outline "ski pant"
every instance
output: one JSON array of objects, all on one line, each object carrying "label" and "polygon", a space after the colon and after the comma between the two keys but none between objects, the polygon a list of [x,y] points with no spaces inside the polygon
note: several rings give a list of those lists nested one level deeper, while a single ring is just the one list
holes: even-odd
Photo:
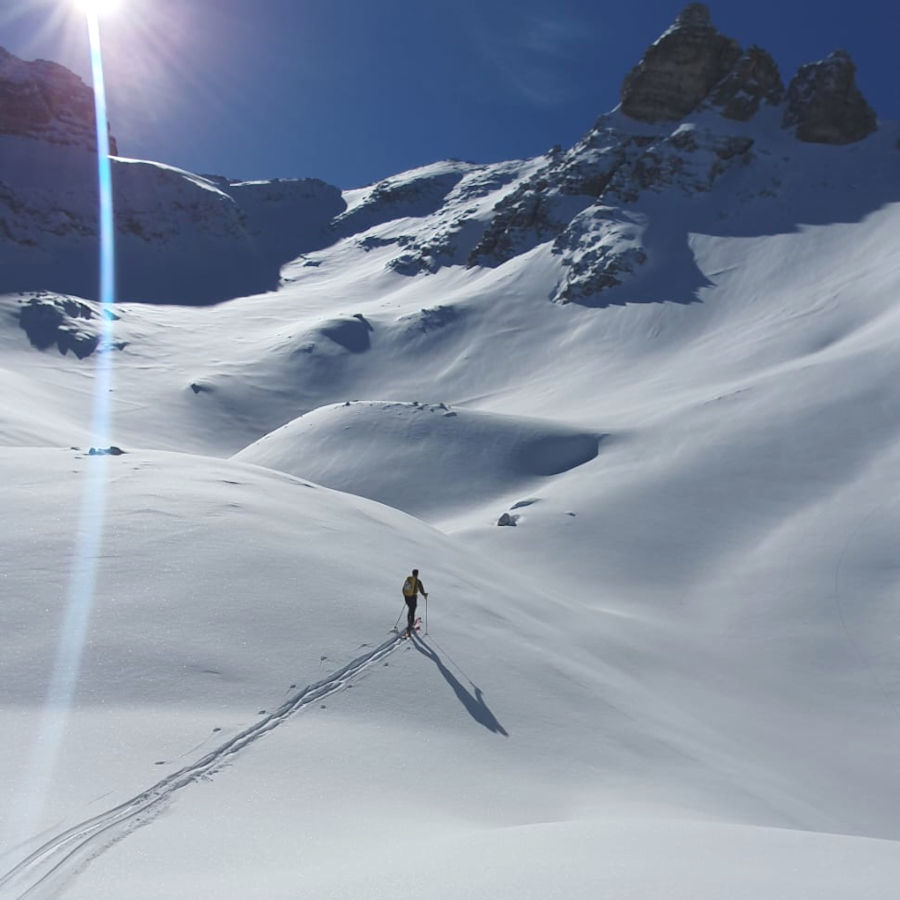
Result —
[{"label": "ski pant", "polygon": [[407,619],[408,625],[408,629],[412,630],[415,620],[415,616],[417,605],[417,596],[410,597],[404,596],[405,601],[408,609]]}]

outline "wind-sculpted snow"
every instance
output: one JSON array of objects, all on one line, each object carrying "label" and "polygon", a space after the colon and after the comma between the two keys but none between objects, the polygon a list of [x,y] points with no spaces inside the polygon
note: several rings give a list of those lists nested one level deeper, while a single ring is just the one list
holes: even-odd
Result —
[{"label": "wind-sculpted snow", "polygon": [[320,408],[286,425],[237,454],[234,459],[298,475],[333,488],[374,499],[416,515],[434,518],[465,506],[480,505],[510,491],[521,489],[589,462],[598,455],[602,435],[536,420],[450,408],[445,404],[401,403],[362,401]]},{"label": "wind-sculpted snow", "polygon": [[354,353],[362,353],[370,348],[370,333],[374,329],[360,313],[355,316],[333,319],[322,324],[318,330],[321,335],[348,351]]},{"label": "wind-sculpted snow", "polygon": [[240,753],[301,710],[343,689],[366,669],[384,660],[400,643],[400,635],[395,635],[327,677],[296,692],[276,710],[242,731],[196,761],[171,774],[129,799],[104,812],[71,826],[45,842],[35,851],[8,870],[0,873],[0,896],[15,895],[23,897],[54,893],[80,868],[101,852],[136,828],[149,823],[171,800],[176,792],[213,775]]},{"label": "wind-sculpted snow", "polygon": [[261,253],[279,264],[328,245],[333,239],[329,226],[331,221],[345,210],[346,206],[339,189],[318,179],[307,178],[303,179],[277,179],[270,181],[236,182],[223,179],[217,181],[228,195],[232,197],[246,216],[248,234]]},{"label": "wind-sculpted snow", "polygon": [[437,211],[443,204],[444,200],[468,170],[476,167],[462,163],[440,163],[381,181],[367,189],[354,192],[358,196],[353,204],[333,221],[334,234],[341,237],[362,233],[377,225],[399,219],[424,217]]}]

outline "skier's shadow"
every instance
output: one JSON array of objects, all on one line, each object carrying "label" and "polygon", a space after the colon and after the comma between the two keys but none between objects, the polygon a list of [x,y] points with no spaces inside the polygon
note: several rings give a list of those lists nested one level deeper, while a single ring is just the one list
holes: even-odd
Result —
[{"label": "skier's shadow", "polygon": [[499,722],[484,701],[481,689],[469,679],[470,684],[474,691],[474,695],[467,690],[446,666],[435,650],[417,633],[412,632],[413,643],[417,650],[433,662],[471,716],[480,724],[492,732],[508,737],[508,733]]}]

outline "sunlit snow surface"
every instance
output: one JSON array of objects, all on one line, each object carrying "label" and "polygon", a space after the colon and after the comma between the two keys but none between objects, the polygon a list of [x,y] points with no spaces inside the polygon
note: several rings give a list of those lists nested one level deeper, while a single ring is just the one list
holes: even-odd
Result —
[{"label": "sunlit snow surface", "polygon": [[[691,303],[666,295],[664,273],[630,302],[599,308],[549,303],[561,261],[543,244],[495,269],[448,267],[433,275],[405,276],[390,268],[397,234],[425,234],[441,212],[382,221],[284,268],[281,290],[209,308],[117,306],[113,441],[128,452],[115,458],[88,455],[95,360],[33,349],[15,320],[21,297],[0,299],[0,387],[20,401],[0,408],[0,573],[4,599],[0,629],[3,733],[15,736],[0,765],[2,834],[15,833],[19,784],[39,721],[77,543],[80,491],[97,468],[109,474],[107,527],[81,675],[41,828],[23,842],[4,839],[0,865],[9,895],[87,897],[551,897],[719,898],[894,897],[898,875],[896,747],[900,738],[896,537],[900,530],[900,327],[896,189],[877,172],[885,143],[804,150],[802,173],[824,158],[836,174],[826,195],[800,175],[790,203],[774,200],[769,231],[758,199],[735,220],[670,217],[663,236],[702,277]],[[401,644],[389,630],[403,608],[399,584],[416,565],[428,591],[428,635]],[[347,207],[357,218],[372,211],[354,194]],[[786,227],[791,208],[810,214]]]}]

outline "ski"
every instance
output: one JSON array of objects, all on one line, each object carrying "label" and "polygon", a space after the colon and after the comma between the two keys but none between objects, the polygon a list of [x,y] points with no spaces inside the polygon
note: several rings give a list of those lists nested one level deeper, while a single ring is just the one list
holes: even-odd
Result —
[{"label": "ski", "polygon": [[[420,631],[421,618],[417,617],[413,624],[413,631],[417,632]],[[406,639],[410,636],[405,628],[399,632],[401,639]]]}]

